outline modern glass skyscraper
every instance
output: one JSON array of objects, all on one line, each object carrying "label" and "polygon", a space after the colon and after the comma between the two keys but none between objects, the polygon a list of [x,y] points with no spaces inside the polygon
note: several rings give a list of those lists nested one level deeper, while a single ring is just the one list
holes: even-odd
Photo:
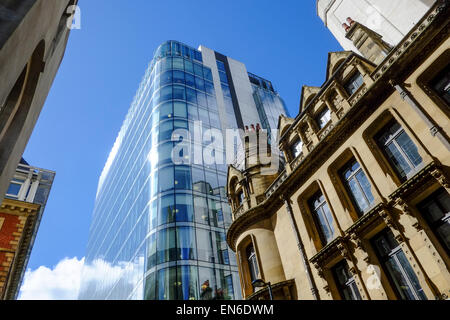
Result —
[{"label": "modern glass skyscraper", "polygon": [[[248,73],[244,64],[202,46],[197,50],[176,41],[167,41],[158,48],[146,72],[99,180],[79,299],[144,299],[155,300],[178,299],[241,299],[241,292],[235,255],[227,246],[225,237],[227,228],[231,223],[231,212],[225,194],[227,166],[225,162],[211,164],[203,158],[205,146],[210,144],[201,132],[196,142],[188,141],[192,149],[179,151],[177,156],[185,160],[182,164],[173,164],[172,154],[180,140],[173,137],[174,130],[187,129],[193,136],[195,126],[205,132],[210,129],[235,129],[259,123],[266,129],[276,129],[278,116],[287,113],[284,104],[269,81]],[[216,153],[225,153],[220,148]]]}]

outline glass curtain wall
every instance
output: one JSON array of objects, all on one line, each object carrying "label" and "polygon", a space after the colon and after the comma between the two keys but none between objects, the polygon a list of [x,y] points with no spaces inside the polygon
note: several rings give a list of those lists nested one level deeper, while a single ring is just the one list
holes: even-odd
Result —
[{"label": "glass curtain wall", "polygon": [[[100,179],[91,228],[80,296],[81,299],[179,299],[183,300],[206,299],[240,299],[239,283],[235,256],[226,244],[226,230],[231,223],[231,211],[228,205],[225,192],[226,178],[226,166],[185,161],[184,165],[175,165],[172,161],[172,150],[179,141],[172,141],[172,133],[177,129],[193,129],[195,121],[201,121],[203,131],[212,128],[221,129],[211,70],[202,64],[201,52],[175,41],[168,41],[158,48],[138,91]],[[181,150],[179,156],[188,161],[195,150],[193,141],[188,141],[191,147],[189,151]],[[100,282],[94,281],[95,275],[89,274],[99,269],[102,278]]]}]

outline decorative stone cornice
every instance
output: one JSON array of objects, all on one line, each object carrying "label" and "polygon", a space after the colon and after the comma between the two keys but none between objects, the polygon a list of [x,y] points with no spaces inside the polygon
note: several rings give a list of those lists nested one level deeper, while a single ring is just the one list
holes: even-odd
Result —
[{"label": "decorative stone cornice", "polygon": [[430,26],[434,24],[433,22],[439,18],[448,18],[448,1],[444,0],[439,0],[437,4],[424,16],[399,44],[392,50],[374,72],[373,77],[376,81],[379,79],[392,68],[395,66],[396,62],[404,58],[410,51],[414,49],[418,41],[426,32]]},{"label": "decorative stone cornice", "polygon": [[322,268],[326,265],[326,261],[330,258],[335,256],[338,254],[340,255],[344,254],[344,257],[348,252],[345,246],[345,238],[339,236],[325,246],[317,253],[311,258],[310,257],[310,262],[318,269]]},{"label": "decorative stone cornice", "polygon": [[2,212],[14,215],[24,215],[37,214],[40,208],[40,204],[29,203],[21,201],[5,198],[1,204],[0,209]]},{"label": "decorative stone cornice", "polygon": [[412,177],[406,181],[400,186],[388,197],[390,201],[395,202],[399,198],[403,198],[407,197],[411,193],[416,191],[418,187],[423,186],[427,179],[431,177],[435,177],[433,173],[437,174],[437,172],[441,172],[443,179],[446,179],[439,167],[441,166],[434,161],[432,161]]}]

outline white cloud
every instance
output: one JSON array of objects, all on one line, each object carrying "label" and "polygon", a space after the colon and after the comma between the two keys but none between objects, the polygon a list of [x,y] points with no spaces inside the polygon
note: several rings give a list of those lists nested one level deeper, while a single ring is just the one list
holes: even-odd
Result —
[{"label": "white cloud", "polygon": [[[128,296],[139,281],[143,274],[144,258],[141,256],[136,258],[134,262],[120,262],[114,265],[100,259],[96,260],[91,264],[84,264],[85,258],[79,260],[77,257],[71,258],[66,258],[61,261],[52,269],[42,266],[35,270],[28,269],[25,274],[24,280],[19,295],[19,300],[77,300],[79,295],[81,279],[83,279],[84,287],[82,295],[83,299],[94,299],[97,297],[107,297],[113,299],[127,299]],[[138,294],[135,298],[142,299],[142,294]],[[138,293],[143,290],[137,290]]]},{"label": "white cloud", "polygon": [[84,265],[84,258],[79,260],[75,257],[71,259],[66,258],[61,261],[52,269],[42,266],[35,270],[28,269],[25,274],[24,280],[19,295],[19,300],[77,300],[80,286],[81,273]]}]

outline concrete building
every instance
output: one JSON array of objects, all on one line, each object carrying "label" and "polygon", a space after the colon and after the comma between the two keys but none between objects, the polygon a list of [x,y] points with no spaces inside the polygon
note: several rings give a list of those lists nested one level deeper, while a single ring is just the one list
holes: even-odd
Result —
[{"label": "concrete building", "polygon": [[317,14],[345,50],[358,52],[353,43],[346,38],[344,29],[342,27],[343,23],[347,23],[347,18],[350,17],[354,20],[366,26],[383,37],[384,41],[393,46],[397,45],[417,23],[433,4],[436,0],[329,0],[317,0]]},{"label": "concrete building", "polygon": [[303,87],[300,112],[296,118],[280,117],[279,128],[281,136],[279,146],[286,159],[285,169],[274,175],[260,175],[263,165],[246,166],[242,169],[229,167],[227,192],[233,213],[233,221],[227,233],[227,243],[236,252],[243,297],[247,299],[269,299],[269,287],[254,288],[253,281],[270,283],[275,299],[328,300],[384,300],[388,299],[417,300],[449,299],[450,291],[450,230],[449,226],[450,212],[450,72],[449,1],[440,1],[428,11],[396,46],[390,50],[378,34],[358,21],[352,22],[345,35],[363,55],[348,51],[329,53],[326,82],[320,87]]},{"label": "concrete building", "polygon": [[16,169],[40,113],[64,54],[70,30],[67,26],[71,22],[72,16],[69,6],[76,4],[77,0],[0,0],[0,145],[0,201],[2,200]]},{"label": "concrete building", "polygon": [[37,168],[30,166],[23,158],[17,167],[13,179],[11,180],[4,199],[0,206],[0,300],[12,300],[16,299],[23,279],[34,242],[54,179],[55,173],[51,171]]},{"label": "concrete building", "polygon": [[[244,64],[201,45],[198,50],[176,41],[167,41],[157,49],[143,79],[99,180],[79,298],[84,299],[188,300],[237,299],[241,298],[235,256],[228,248],[225,237],[227,228],[231,223],[231,213],[225,193],[226,177],[225,140],[214,135],[219,144],[212,159],[207,148],[211,143],[211,132],[225,133],[226,129],[242,128],[253,123],[261,123],[265,129],[276,128],[280,113],[286,115],[285,105],[269,81],[247,72]],[[91,281],[90,273],[94,265],[100,272],[100,281]],[[173,133],[183,132],[181,142]],[[239,134],[235,142],[240,145]]]}]

